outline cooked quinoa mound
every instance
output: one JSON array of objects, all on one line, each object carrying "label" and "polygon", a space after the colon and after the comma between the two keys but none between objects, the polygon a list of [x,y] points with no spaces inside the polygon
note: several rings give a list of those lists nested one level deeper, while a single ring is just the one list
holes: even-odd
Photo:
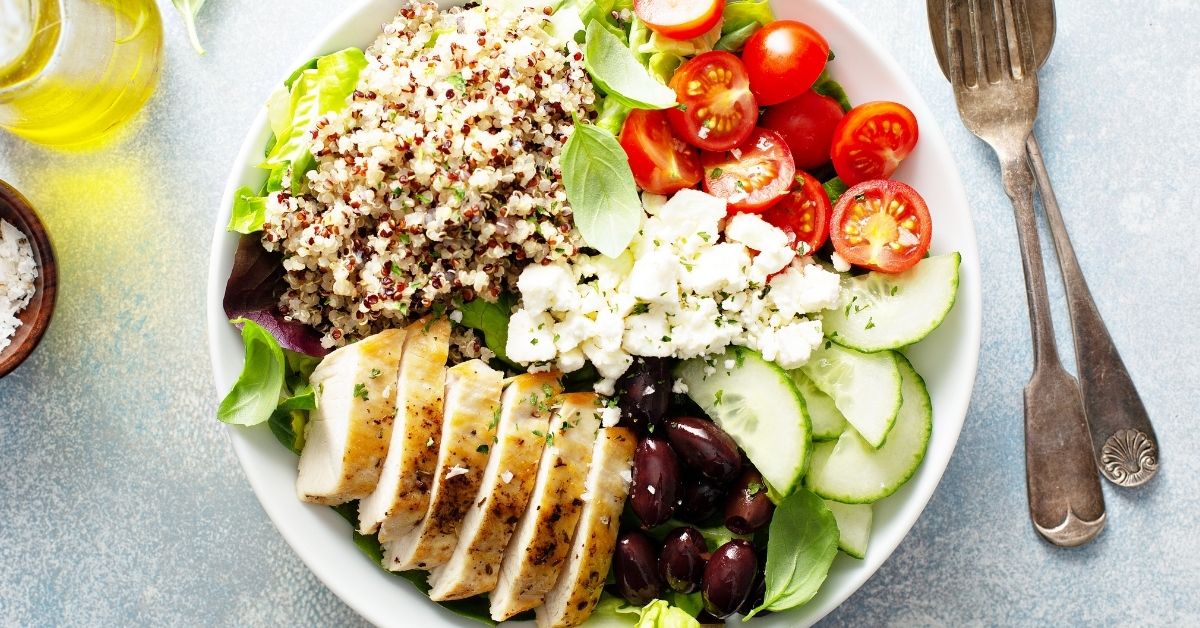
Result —
[{"label": "cooked quinoa mound", "polygon": [[487,7],[439,11],[433,3],[412,3],[403,10],[366,52],[368,61],[346,112],[317,121],[311,147],[319,166],[307,175],[308,192],[294,197],[284,190],[268,199],[263,238],[266,249],[283,252],[288,288],[280,303],[286,315],[322,330],[326,346],[335,346],[403,322],[452,300],[492,299],[513,286],[524,265],[572,258],[580,246],[562,184],[559,156],[573,128],[573,116],[590,117],[595,96],[583,64],[583,54],[574,40],[561,45],[547,33],[547,11],[537,7],[504,16]]}]

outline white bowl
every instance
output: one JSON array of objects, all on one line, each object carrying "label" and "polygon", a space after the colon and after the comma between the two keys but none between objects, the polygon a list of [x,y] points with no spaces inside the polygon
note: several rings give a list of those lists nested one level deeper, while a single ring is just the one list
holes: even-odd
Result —
[{"label": "white bowl", "polygon": [[[838,57],[829,66],[854,103],[891,99],[909,105],[919,121],[921,134],[917,148],[895,176],[916,188],[927,200],[934,222],[933,252],[961,251],[962,261],[958,302],[942,326],[907,354],[927,382],[934,407],[934,431],[923,466],[898,493],[876,505],[874,528],[865,560],[839,555],[818,596],[802,608],[754,620],[751,625],[778,628],[815,623],[855,592],[891,554],[920,515],[934,491],[952,454],[968,408],[977,366],[981,324],[980,275],[977,246],[965,193],[950,151],[928,106],[904,73],[867,30],[834,0],[776,1],[777,17],[798,19],[813,25],[827,38]],[[228,431],[237,455],[263,508],[297,554],[336,595],[372,623],[383,626],[479,625],[440,608],[402,579],[388,574],[364,556],[352,543],[350,526],[331,509],[302,503],[295,497],[296,457],[276,441],[265,424],[254,428],[230,427]],[[243,352],[238,332],[229,325],[222,309],[222,299],[238,236],[225,232],[235,188],[260,185],[265,174],[254,167],[270,132],[264,108],[253,124],[229,176],[214,231],[208,289],[208,331],[217,390],[224,394],[242,369]],[[296,62],[351,46],[370,45],[382,25],[393,17],[404,0],[364,0],[347,10]]]}]

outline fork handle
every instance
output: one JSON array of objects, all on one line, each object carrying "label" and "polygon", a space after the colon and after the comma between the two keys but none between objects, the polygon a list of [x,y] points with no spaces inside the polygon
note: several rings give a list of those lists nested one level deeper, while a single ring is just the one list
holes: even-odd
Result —
[{"label": "fork handle", "polygon": [[1035,366],[1033,375],[1024,392],[1026,473],[1030,514],[1035,530],[1051,543],[1067,547],[1081,545],[1093,539],[1104,527],[1106,515],[1098,474],[1092,455],[1091,439],[1077,382],[1062,367],[1055,344],[1044,270],[1033,204],[1033,176],[1023,150],[1000,153],[1004,187],[1013,204],[1022,256],[1034,345]]},{"label": "fork handle", "polygon": [[1060,265],[1073,332],[1080,387],[1091,432],[1095,460],[1104,476],[1114,484],[1127,487],[1140,486],[1156,475],[1159,464],[1159,450],[1156,437],[1147,412],[1093,299],[1075,254],[1050,181],[1036,136],[1031,134],[1027,142],[1027,152],[1038,186]]}]

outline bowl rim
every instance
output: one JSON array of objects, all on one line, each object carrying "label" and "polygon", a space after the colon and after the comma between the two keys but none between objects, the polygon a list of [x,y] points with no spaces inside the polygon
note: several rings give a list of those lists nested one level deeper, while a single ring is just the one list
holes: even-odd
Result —
[{"label": "bowl rim", "polygon": [[7,182],[0,180],[0,219],[5,219],[25,235],[29,242],[38,265],[38,274],[34,282],[34,293],[25,309],[17,316],[33,311],[31,320],[23,320],[6,347],[0,350],[0,379],[11,373],[24,363],[40,344],[51,322],[57,299],[57,264],[48,231],[28,199]]},{"label": "bowl rim", "polygon": [[[827,582],[815,598],[801,608],[756,619],[754,626],[774,628],[816,623],[862,587],[896,549],[924,511],[948,465],[966,417],[978,368],[982,323],[982,299],[977,238],[962,180],[945,137],[924,97],[889,52],[849,11],[834,0],[813,0],[804,10],[825,14],[848,31],[855,42],[890,75],[921,123],[921,143],[918,147],[939,163],[944,195],[962,212],[966,226],[956,236],[955,247],[962,255],[958,299],[950,316],[961,316],[955,379],[958,384],[942,394],[951,399],[935,399],[935,432],[924,462],[912,479],[890,501],[900,503],[881,535],[877,517],[872,534],[872,544],[865,559],[850,559],[840,553],[829,577],[839,582]],[[376,625],[405,625],[418,619],[465,626],[477,625],[448,612],[406,584],[396,587],[378,577],[355,583],[352,578],[365,572],[341,558],[346,547],[356,554],[345,522],[329,509],[299,503],[290,491],[281,491],[277,484],[287,476],[270,467],[285,454],[291,457],[290,477],[294,483],[294,456],[277,443],[264,426],[226,430],[234,450],[259,502],[279,532],[316,577],[355,612]],[[241,351],[236,331],[228,325],[221,303],[230,263],[220,256],[236,235],[224,232],[234,191],[246,181],[254,159],[268,138],[267,114],[263,106],[257,114],[231,170],[217,214],[210,256],[207,303],[209,344],[218,394],[223,394],[238,373],[222,366],[228,351]],[[347,7],[305,48],[296,65],[316,55],[336,50],[348,27],[383,6],[399,7],[403,0],[360,0]],[[340,548],[316,547],[309,535],[319,528],[335,528],[344,539]],[[416,606],[405,604],[402,618],[373,597],[383,594],[402,597],[406,592],[419,602]],[[376,564],[363,565],[383,575]],[[310,521],[300,525],[295,518],[306,517]],[[853,561],[847,570],[838,566]]]}]

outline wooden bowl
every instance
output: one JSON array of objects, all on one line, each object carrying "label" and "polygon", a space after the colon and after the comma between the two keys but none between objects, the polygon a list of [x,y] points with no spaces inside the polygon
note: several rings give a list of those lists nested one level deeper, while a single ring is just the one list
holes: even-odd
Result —
[{"label": "wooden bowl", "polygon": [[39,268],[34,287],[34,294],[27,306],[17,316],[21,322],[7,346],[0,350],[0,379],[15,370],[34,350],[40,342],[50,322],[56,299],[57,287],[57,269],[51,244],[44,226],[26,199],[4,181],[0,180],[0,218],[8,222],[27,236]]}]

